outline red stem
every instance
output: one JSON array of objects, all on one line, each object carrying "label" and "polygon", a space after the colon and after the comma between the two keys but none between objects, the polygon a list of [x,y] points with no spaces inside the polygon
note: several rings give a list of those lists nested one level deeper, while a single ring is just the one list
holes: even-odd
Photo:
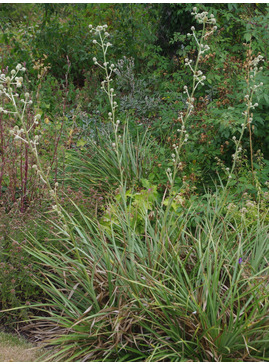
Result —
[{"label": "red stem", "polygon": [[0,148],[2,162],[0,174],[0,199],[2,196],[2,182],[4,173],[5,163],[4,143],[4,136],[3,129],[2,116],[0,116],[0,127],[1,145],[1,150]]}]

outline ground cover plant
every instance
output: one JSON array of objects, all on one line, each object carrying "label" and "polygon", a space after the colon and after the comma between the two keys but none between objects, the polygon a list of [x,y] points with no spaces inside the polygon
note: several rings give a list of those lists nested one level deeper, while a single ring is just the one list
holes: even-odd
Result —
[{"label": "ground cover plant", "polygon": [[[33,7],[43,22],[27,30],[22,27],[24,38],[15,26],[6,22],[2,33],[8,47],[11,38],[16,40],[14,48],[4,50],[3,62],[28,51],[27,61],[34,69],[20,63],[12,68],[3,68],[0,78],[1,108],[1,197],[3,221],[1,243],[1,322],[11,328],[15,326],[29,336],[54,348],[45,360],[73,361],[269,361],[269,292],[268,288],[269,252],[269,181],[267,152],[268,90],[267,44],[259,42],[260,32],[268,40],[268,32],[252,24],[266,24],[267,7],[251,7],[234,4],[210,6],[190,4],[151,5],[147,4],[105,5],[45,5]],[[71,49],[66,37],[61,49],[51,54],[49,47],[70,33],[80,49]],[[154,13],[156,20],[144,35],[141,19]],[[99,20],[100,10],[109,25],[88,25]],[[64,17],[71,17],[76,26],[72,32]],[[178,18],[186,14],[186,22],[176,29]],[[139,31],[126,25],[130,18]],[[10,16],[16,18],[16,9],[10,8]],[[121,21],[110,24],[115,14]],[[229,37],[237,29],[238,39]],[[5,27],[13,30],[6,35]],[[171,25],[165,28],[168,17]]]}]

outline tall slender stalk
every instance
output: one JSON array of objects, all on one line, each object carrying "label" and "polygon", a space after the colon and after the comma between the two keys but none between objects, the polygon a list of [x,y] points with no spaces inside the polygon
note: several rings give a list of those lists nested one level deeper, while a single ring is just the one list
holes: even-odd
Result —
[{"label": "tall slender stalk", "polygon": [[111,85],[112,81],[112,74],[115,68],[114,64],[108,64],[110,63],[107,59],[107,50],[113,45],[109,42],[107,42],[107,38],[111,35],[106,31],[108,25],[98,26],[94,29],[91,24],[89,27],[91,32],[95,32],[99,39],[98,42],[95,38],[93,41],[94,44],[98,44],[102,51],[102,58],[103,56],[102,64],[97,61],[96,57],[93,58],[94,63],[104,70],[105,75],[105,79],[101,82],[102,88],[105,92],[107,94],[111,111],[109,112],[108,117],[113,127],[115,142],[111,144],[115,152],[117,157],[119,170],[120,174],[121,190],[124,185],[124,170],[122,164],[122,156],[119,149],[119,139],[118,130],[120,122],[119,120],[116,120],[116,109],[118,105],[115,99],[116,94],[114,93],[114,89]]},{"label": "tall slender stalk", "polygon": [[[189,37],[193,36],[194,39],[197,46],[197,57],[193,68],[192,63],[193,61],[188,58],[185,59],[185,65],[189,67],[193,75],[191,90],[190,92],[188,86],[184,86],[184,92],[187,96],[186,103],[187,107],[186,111],[179,114],[179,120],[181,120],[181,129],[178,129],[179,135],[179,143],[173,145],[174,149],[174,153],[172,154],[172,158],[174,165],[172,173],[169,167],[167,170],[167,174],[170,185],[170,191],[172,192],[174,187],[176,178],[180,164],[181,152],[183,146],[188,140],[188,135],[186,129],[186,124],[194,109],[194,97],[196,89],[200,84],[203,85],[206,77],[200,69],[199,71],[199,63],[203,54],[211,48],[209,46],[204,44],[209,35],[211,35],[217,29],[216,20],[212,13],[209,17],[208,12],[197,13],[197,8],[194,6],[192,15],[194,15],[198,23],[203,25],[199,40],[196,33],[195,26],[191,27],[192,34],[188,33]],[[166,222],[169,214],[174,197],[172,193],[170,193],[167,206],[165,211],[164,220]],[[164,222],[160,239],[162,241],[165,234],[166,223]],[[209,31],[206,27],[210,26]]]},{"label": "tall slender stalk", "polygon": [[[243,121],[241,125],[241,130],[240,135],[238,141],[234,135],[232,139],[233,139],[236,147],[233,156],[233,162],[230,172],[229,170],[228,180],[223,190],[222,196],[220,202],[219,215],[222,212],[225,205],[228,194],[228,190],[233,177],[233,173],[235,169],[239,156],[242,150],[241,144],[244,133],[247,128],[250,130],[250,142],[251,140],[251,124],[253,120],[253,116],[250,110],[254,110],[258,105],[258,103],[253,103],[253,99],[255,94],[258,89],[263,86],[263,83],[256,84],[256,77],[258,73],[262,70],[262,67],[258,68],[258,64],[263,61],[263,56],[259,55],[252,60],[250,65],[249,78],[247,82],[248,93],[245,95],[246,109],[242,114],[243,118]],[[251,167],[252,171],[253,183],[255,182],[254,168],[253,163],[253,157],[252,142],[250,143],[251,161]]]},{"label": "tall slender stalk", "polygon": [[2,195],[2,183],[4,174],[5,164],[6,162],[4,148],[5,150],[4,139],[4,134],[3,123],[3,119],[1,115],[0,116],[0,134],[1,142],[0,147],[1,161],[0,178],[0,199]]},{"label": "tall slender stalk", "polygon": [[[81,269],[83,271],[86,282],[87,282],[90,290],[92,286],[92,283],[85,266],[82,261],[82,260],[77,242],[73,232],[73,226],[72,219],[67,219],[68,215],[63,209],[57,195],[57,191],[58,183],[56,182],[54,187],[52,187],[49,176],[50,168],[46,173],[44,170],[41,163],[38,152],[38,147],[40,136],[38,135],[33,135],[34,128],[39,122],[41,117],[39,114],[35,115],[32,125],[28,126],[25,118],[26,108],[32,104],[29,93],[24,94],[25,99],[20,99],[24,107],[20,108],[19,109],[17,99],[21,98],[18,93],[14,93],[13,87],[19,88],[22,86],[23,78],[17,76],[19,72],[23,72],[26,70],[19,64],[16,69],[11,71],[11,77],[2,74],[0,77],[0,94],[4,94],[4,96],[8,98],[12,105],[14,111],[6,110],[0,107],[0,112],[4,112],[6,114],[10,113],[17,117],[18,123],[21,127],[20,130],[17,124],[10,131],[14,138],[23,142],[32,154],[35,156],[36,164],[32,166],[36,171],[41,180],[47,187],[54,203],[52,207],[54,211],[58,214],[60,221],[62,222],[63,230],[71,241],[74,247],[74,250]],[[94,302],[98,307],[98,302]]]}]

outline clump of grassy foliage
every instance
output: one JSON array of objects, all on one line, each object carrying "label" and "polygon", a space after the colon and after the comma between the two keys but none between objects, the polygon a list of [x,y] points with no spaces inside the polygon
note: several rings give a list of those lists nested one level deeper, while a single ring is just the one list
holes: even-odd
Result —
[{"label": "clump of grassy foliage", "polygon": [[[28,243],[23,249],[32,257],[34,283],[44,292],[44,303],[39,305],[42,315],[34,317],[44,330],[45,342],[58,348],[47,360],[78,361],[227,361],[269,360],[269,354],[268,227],[268,193],[262,189],[253,168],[251,173],[256,189],[256,197],[248,194],[237,200],[231,195],[242,156],[242,140],[245,130],[252,123],[255,92],[255,78],[259,71],[258,64],[262,57],[253,58],[249,73],[254,78],[250,81],[238,137],[232,138],[235,149],[230,167],[222,168],[228,182],[219,181],[213,192],[209,190],[201,196],[191,195],[184,181],[179,189],[177,177],[182,170],[182,154],[188,142],[188,124],[195,107],[195,92],[198,86],[203,84],[206,78],[199,69],[199,63],[207,48],[205,42],[215,29],[215,18],[194,9],[193,14],[202,26],[201,33],[192,28],[192,35],[198,49],[194,65],[189,58],[184,61],[194,75],[192,85],[184,87],[185,97],[184,109],[179,115],[179,127],[164,173],[168,181],[163,189],[149,181],[147,169],[152,168],[156,143],[146,132],[131,137],[128,122],[121,122],[116,118],[117,103],[112,85],[113,66],[106,60],[110,44],[106,26],[91,27],[98,39],[93,41],[101,46],[103,61],[94,60],[106,74],[102,87],[109,100],[110,110],[108,116],[111,133],[99,135],[98,143],[88,142],[90,152],[81,157],[78,150],[68,153],[64,177],[75,189],[79,184],[87,195],[95,188],[107,194],[114,190],[115,196],[107,198],[102,211],[91,217],[73,200],[72,214],[59,197],[58,182],[54,182],[42,166],[37,151],[39,132],[34,125],[40,118],[36,115],[31,126],[25,125],[24,112],[29,105],[29,94],[25,95],[22,112],[17,106],[12,93],[12,82],[3,77],[8,86],[4,91],[16,109],[21,129],[13,128],[12,133],[26,144],[36,158],[35,171],[49,192],[52,208],[49,219],[39,227],[46,241],[31,230],[25,233]],[[17,87],[20,79],[14,81]]]},{"label": "clump of grassy foliage", "polygon": [[[57,360],[84,361],[90,360],[167,361],[197,360],[220,361],[259,359],[268,359],[268,242],[268,222],[264,223],[265,215],[261,216],[251,227],[245,221],[237,222],[230,213],[220,215],[219,206],[220,196],[205,198],[205,212],[197,221],[197,210],[193,204],[181,216],[159,205],[155,206],[154,220],[145,208],[140,210],[144,220],[144,230],[141,234],[130,222],[131,217],[124,199],[123,204],[117,204],[109,227],[97,224],[81,213],[80,221],[68,216],[68,224],[72,227],[77,246],[73,246],[68,236],[59,237],[58,246],[46,245],[29,235],[32,245],[29,252],[37,263],[44,267],[44,281],[36,281],[50,297],[49,304],[51,317],[47,320],[59,328],[59,336],[49,341],[61,349],[54,356]],[[75,259],[75,248],[80,252],[80,262]],[[196,226],[192,227],[191,221],[196,220]]]}]

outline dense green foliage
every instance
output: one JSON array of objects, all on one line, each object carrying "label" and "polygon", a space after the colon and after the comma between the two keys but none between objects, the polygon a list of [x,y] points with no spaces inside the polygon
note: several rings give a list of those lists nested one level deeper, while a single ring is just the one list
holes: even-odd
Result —
[{"label": "dense green foliage", "polygon": [[0,323],[12,327],[22,321],[36,320],[34,331],[30,324],[28,334],[48,339],[57,348],[51,359],[75,361],[230,361],[269,360],[269,291],[268,287],[269,255],[269,129],[268,6],[264,4],[199,4],[193,14],[194,4],[164,4],[0,4],[1,39],[0,112],[0,266]]}]

